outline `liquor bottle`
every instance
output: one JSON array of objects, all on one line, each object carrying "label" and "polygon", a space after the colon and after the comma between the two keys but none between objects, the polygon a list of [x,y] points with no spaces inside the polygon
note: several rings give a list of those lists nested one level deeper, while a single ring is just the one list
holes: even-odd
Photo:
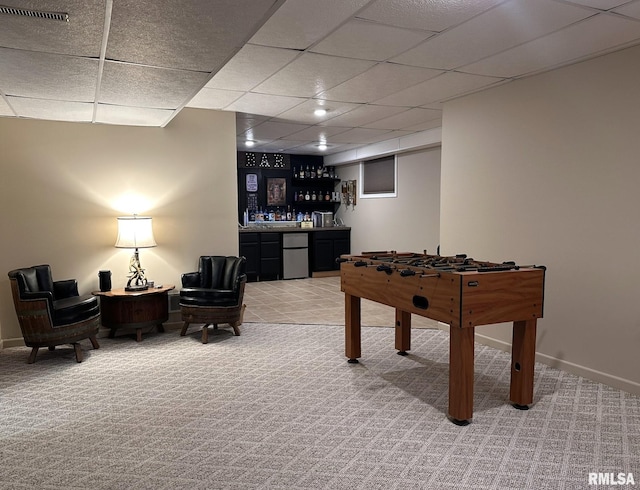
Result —
[{"label": "liquor bottle", "polygon": [[317,169],[317,178],[322,178],[323,176],[323,168],[322,164],[320,164]]},{"label": "liquor bottle", "polygon": [[312,201],[316,201],[317,199],[316,191],[314,190],[312,194],[311,199]]},{"label": "liquor bottle", "polygon": [[308,201],[311,199],[310,193],[309,190],[307,190],[305,196],[305,200]]},{"label": "liquor bottle", "polygon": [[288,206],[287,212],[286,215],[286,220],[291,222],[293,214],[292,216],[291,206]]},{"label": "liquor bottle", "polygon": [[310,178],[314,179],[315,177],[316,179],[316,168],[317,167],[313,166],[311,168]]},{"label": "liquor bottle", "polygon": [[304,193],[301,191],[298,195],[298,201],[301,202],[305,200]]},{"label": "liquor bottle", "polygon": [[298,192],[296,191],[295,190],[293,200],[296,201],[298,201]]},{"label": "liquor bottle", "polygon": [[327,202],[331,200],[331,197],[329,191],[327,190],[324,198]]},{"label": "liquor bottle", "polygon": [[309,165],[307,165],[305,171],[305,178],[310,178],[310,172]]}]

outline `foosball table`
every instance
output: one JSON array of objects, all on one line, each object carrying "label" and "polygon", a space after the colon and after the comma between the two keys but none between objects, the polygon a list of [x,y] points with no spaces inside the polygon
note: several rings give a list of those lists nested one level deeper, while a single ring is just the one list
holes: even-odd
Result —
[{"label": "foosball table", "polygon": [[449,401],[448,418],[458,425],[467,425],[473,417],[474,362],[474,335],[476,326],[506,322],[513,322],[510,399],[514,407],[526,410],[533,401],[534,369],[537,319],[543,317],[545,266],[520,266],[512,262],[495,263],[475,260],[464,255],[444,256],[418,253],[371,252],[358,255],[344,255],[340,257],[341,289],[345,294],[345,353],[349,363],[357,363],[361,355],[361,297],[395,308],[395,347],[400,355],[407,355],[411,341],[411,314],[417,314],[449,325],[450,339]]}]

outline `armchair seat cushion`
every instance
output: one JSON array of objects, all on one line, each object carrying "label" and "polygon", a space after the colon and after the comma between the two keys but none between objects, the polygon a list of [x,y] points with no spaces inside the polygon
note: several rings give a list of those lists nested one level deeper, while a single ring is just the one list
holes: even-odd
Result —
[{"label": "armchair seat cushion", "polygon": [[238,304],[238,293],[230,289],[221,289],[199,288],[183,288],[180,292],[180,304],[190,306],[202,306],[206,307],[217,306],[233,306]]},{"label": "armchair seat cushion", "polygon": [[81,296],[75,296],[53,301],[54,308],[53,321],[54,326],[58,326],[67,324],[80,322],[98,314],[99,310],[97,297],[90,295],[85,295]]}]

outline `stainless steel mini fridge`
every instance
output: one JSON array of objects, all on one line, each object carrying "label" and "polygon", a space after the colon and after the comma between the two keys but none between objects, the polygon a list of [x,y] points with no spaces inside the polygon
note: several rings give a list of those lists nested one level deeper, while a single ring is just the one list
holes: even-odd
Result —
[{"label": "stainless steel mini fridge", "polygon": [[283,233],[283,279],[305,278],[309,276],[308,255],[308,233]]}]

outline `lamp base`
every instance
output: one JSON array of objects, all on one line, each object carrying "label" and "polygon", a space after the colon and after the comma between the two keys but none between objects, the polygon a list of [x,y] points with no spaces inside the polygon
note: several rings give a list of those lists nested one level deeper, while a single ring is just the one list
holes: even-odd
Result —
[{"label": "lamp base", "polygon": [[133,285],[131,286],[129,285],[125,287],[125,291],[130,292],[143,291],[149,289],[149,286],[145,284],[146,285]]}]

